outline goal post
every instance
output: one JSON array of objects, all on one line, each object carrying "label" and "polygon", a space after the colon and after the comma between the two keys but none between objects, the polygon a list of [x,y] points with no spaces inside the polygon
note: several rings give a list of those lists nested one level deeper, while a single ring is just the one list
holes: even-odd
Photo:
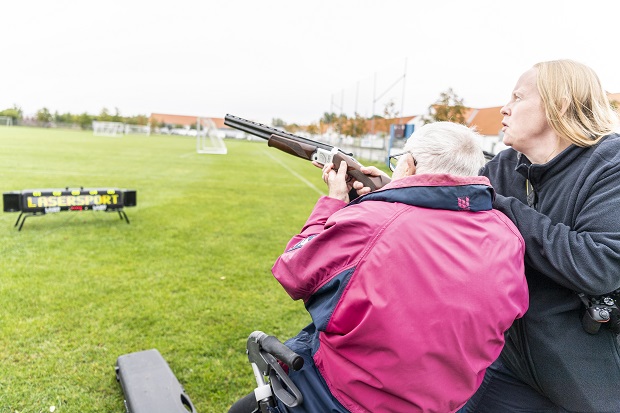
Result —
[{"label": "goal post", "polygon": [[13,118],[10,116],[0,116],[0,126],[12,126],[13,124]]},{"label": "goal post", "polygon": [[124,133],[124,129],[125,125],[121,122],[94,121],[92,123],[93,130],[93,134],[96,136],[121,137]]},{"label": "goal post", "polygon": [[124,127],[124,133],[127,134],[139,134],[143,135],[150,136],[151,129],[150,124],[146,125],[139,125],[125,124]]},{"label": "goal post", "polygon": [[199,117],[198,116],[196,124],[196,149],[199,154],[227,154],[227,148],[222,136],[218,132],[215,124],[212,119]]}]

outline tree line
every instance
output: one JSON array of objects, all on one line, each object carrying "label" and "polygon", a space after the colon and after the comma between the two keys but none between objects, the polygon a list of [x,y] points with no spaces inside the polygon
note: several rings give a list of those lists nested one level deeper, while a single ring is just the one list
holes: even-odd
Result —
[{"label": "tree line", "polygon": [[[356,113],[351,118],[345,114],[325,113],[319,121],[307,125],[289,124],[278,118],[272,119],[272,126],[283,128],[290,132],[304,131],[313,134],[319,134],[323,132],[323,126],[329,126],[337,133],[354,137],[360,137],[370,133],[389,133],[390,124],[400,115],[393,101],[389,101],[384,107],[383,116],[375,115],[369,118],[363,117]],[[120,122],[133,125],[148,125],[149,117],[145,115],[129,116],[122,116],[116,107],[113,113],[104,107],[98,115],[91,115],[85,112],[80,114],[52,112],[46,107],[39,109],[32,118],[24,118],[22,109],[15,104],[13,107],[0,111],[0,116],[8,116],[12,118],[14,124],[31,124],[47,127],[61,125],[69,125],[76,126],[82,129],[91,129],[93,121],[101,121]],[[441,93],[438,99],[428,107],[428,114],[423,117],[423,122],[449,121],[466,124],[465,113],[467,109],[462,99],[450,88]],[[151,126],[165,126],[161,124]]]},{"label": "tree line", "polygon": [[14,124],[33,124],[40,126],[48,127],[61,124],[64,125],[73,125],[83,129],[91,129],[93,121],[102,121],[119,122],[134,125],[147,125],[149,121],[149,117],[145,115],[129,116],[122,116],[116,107],[113,113],[104,107],[98,115],[91,115],[85,112],[78,114],[73,114],[69,112],[63,113],[56,111],[53,114],[48,108],[44,107],[38,110],[32,118],[24,117],[23,110],[17,105],[13,105],[13,107],[6,109],[0,111],[0,116],[7,116],[12,118]]},{"label": "tree line", "polygon": [[[360,137],[370,133],[389,133],[390,125],[401,115],[396,109],[394,101],[390,101],[384,106],[383,115],[375,115],[369,118],[363,117],[356,113],[351,118],[345,114],[340,114],[325,112],[323,116],[319,121],[306,126],[302,126],[295,124],[289,124],[278,118],[271,120],[274,126],[283,128],[292,133],[302,130],[312,134],[320,134],[323,130],[323,125],[330,126],[336,133],[356,137]],[[423,123],[429,123],[441,121],[450,121],[466,125],[466,119],[465,115],[468,108],[464,105],[464,101],[450,88],[441,93],[438,99],[428,107],[428,113],[422,119]]]}]

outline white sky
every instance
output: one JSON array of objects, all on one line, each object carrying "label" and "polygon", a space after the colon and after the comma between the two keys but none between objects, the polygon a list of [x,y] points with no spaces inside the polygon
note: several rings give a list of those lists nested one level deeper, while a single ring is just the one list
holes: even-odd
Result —
[{"label": "white sky", "polygon": [[174,0],[21,0],[1,3],[0,12],[0,111],[16,104],[28,115],[43,107],[60,112],[98,114],[104,107],[128,116],[155,112],[220,117],[228,113],[266,123],[277,117],[288,123],[312,123],[329,111],[351,115],[355,109],[363,115],[382,114],[386,103],[392,99],[398,112],[405,115],[424,114],[440,93],[451,87],[470,107],[503,106],[520,74],[539,61],[566,58],[582,61],[597,71],[605,88],[611,93],[620,93],[620,0],[376,0]]}]

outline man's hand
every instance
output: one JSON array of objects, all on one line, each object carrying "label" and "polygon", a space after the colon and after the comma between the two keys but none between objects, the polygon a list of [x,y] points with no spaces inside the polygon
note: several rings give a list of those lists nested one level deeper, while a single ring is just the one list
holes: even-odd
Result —
[{"label": "man's hand", "polygon": [[349,202],[349,198],[348,193],[352,188],[351,184],[347,182],[347,165],[345,161],[341,161],[338,171],[334,170],[334,165],[331,163],[324,164],[322,168],[323,173],[322,176],[324,181],[328,186],[328,197],[341,200],[347,203]]},{"label": "man's hand", "polygon": [[[345,182],[349,192],[352,189],[356,190],[357,196],[361,196],[371,192],[370,187],[366,187],[360,182],[347,175],[345,177]],[[370,176],[385,176],[389,178],[387,174],[376,167],[372,166],[367,167],[363,166],[359,169],[363,173]],[[316,161],[312,161],[312,164],[318,168],[323,169],[323,180],[327,183],[329,189],[329,183],[327,179],[325,165],[322,164]],[[329,168],[327,172],[331,171],[334,172],[332,164],[328,164]],[[339,171],[343,170],[343,167],[346,168],[346,164],[342,163],[341,167]],[[337,196],[327,195],[331,197],[341,196],[340,191]],[[345,202],[349,202],[349,197],[347,196]],[[343,199],[345,198],[338,197],[337,199]]]},{"label": "man's hand", "polygon": [[[360,171],[367,175],[372,176],[379,176],[383,175],[388,177],[388,175],[379,169],[373,166],[369,166],[367,167],[361,167]],[[360,182],[356,180],[353,182],[352,186],[356,191],[359,197],[371,192],[370,187],[366,187]]]}]

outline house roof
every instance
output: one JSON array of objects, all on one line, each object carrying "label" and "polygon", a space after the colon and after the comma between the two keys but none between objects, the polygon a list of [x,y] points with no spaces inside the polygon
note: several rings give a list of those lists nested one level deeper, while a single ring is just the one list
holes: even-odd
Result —
[{"label": "house roof", "polygon": [[370,119],[366,121],[366,127],[368,131],[374,130],[375,133],[383,133],[390,134],[390,125],[395,124],[407,124],[411,121],[420,115],[415,115],[411,116],[385,119],[387,118],[376,118],[374,121]]},{"label": "house roof", "polygon": [[483,135],[495,136],[499,134],[502,128],[502,123],[503,116],[500,112],[501,106],[500,107],[496,107],[477,109],[472,109],[467,119],[467,123],[469,127],[475,126],[477,132]]},{"label": "house roof", "polygon": [[[162,123],[172,125],[176,125],[187,126],[196,125],[197,120],[199,116],[177,115],[171,114],[151,113],[150,120],[151,124],[158,124]],[[207,118],[212,120],[217,128],[221,128],[224,127],[224,118],[202,117]]]},{"label": "house roof", "polygon": [[228,126],[224,125],[225,118],[215,118],[211,117],[210,119],[214,122],[217,129],[226,128],[228,128]]}]

